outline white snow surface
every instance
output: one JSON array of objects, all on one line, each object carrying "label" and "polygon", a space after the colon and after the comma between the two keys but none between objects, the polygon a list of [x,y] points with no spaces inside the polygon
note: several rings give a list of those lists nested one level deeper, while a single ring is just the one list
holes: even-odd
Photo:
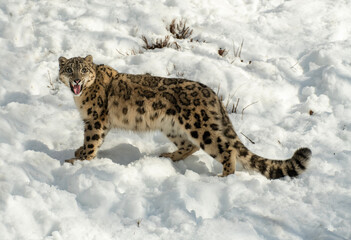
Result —
[{"label": "white snow surface", "polygon": [[[116,1],[100,0],[78,1],[60,0],[1,0],[0,8],[0,239],[100,239],[316,239],[320,240],[351,239],[351,13],[351,1],[335,0],[298,0],[294,1],[274,0],[227,1],[207,0]],[[174,77],[180,76],[207,84],[222,96],[236,131],[245,145],[254,152],[264,157],[286,159],[299,147],[310,147],[313,153],[310,165],[305,173],[294,179],[269,180],[259,174],[246,172],[239,165],[235,174],[224,178],[216,177],[221,171],[221,165],[201,150],[183,161],[175,163],[168,159],[158,157],[160,153],[174,150],[175,146],[159,132],[141,133],[114,130],[109,133],[96,160],[78,162],[73,166],[63,161],[73,157],[75,150],[83,143],[83,125],[69,89],[57,82],[59,57],[85,56],[89,54],[93,55],[95,63],[109,65],[122,72]],[[142,49],[141,35],[147,36],[150,41],[170,35],[165,26],[175,19],[185,18],[189,27],[193,28],[193,41],[170,39],[179,43],[180,49],[168,48],[149,50]],[[244,40],[240,59],[233,56],[233,49],[237,49]],[[217,54],[220,48],[230,51],[224,58]],[[239,100],[237,113],[231,113],[232,105]],[[252,140],[253,145],[242,133]]]}]

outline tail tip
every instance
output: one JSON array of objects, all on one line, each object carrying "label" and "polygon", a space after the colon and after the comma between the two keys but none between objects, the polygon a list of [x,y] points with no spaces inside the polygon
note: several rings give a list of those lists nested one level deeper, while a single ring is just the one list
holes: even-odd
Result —
[{"label": "tail tip", "polygon": [[298,148],[300,149],[296,150],[291,160],[292,161],[295,163],[294,171],[288,171],[288,175],[291,177],[295,177],[299,175],[304,171],[305,171],[309,163],[310,159],[312,155],[312,151],[308,148]]},{"label": "tail tip", "polygon": [[298,155],[301,159],[301,157],[307,161],[311,158],[312,154],[312,151],[308,148],[300,148],[294,153],[295,154],[293,155],[297,157]]}]

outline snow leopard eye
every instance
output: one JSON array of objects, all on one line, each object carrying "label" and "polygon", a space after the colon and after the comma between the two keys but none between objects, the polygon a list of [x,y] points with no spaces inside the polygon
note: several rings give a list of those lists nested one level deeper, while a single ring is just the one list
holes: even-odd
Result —
[{"label": "snow leopard eye", "polygon": [[83,72],[81,73],[85,73],[89,71],[88,70],[85,66],[81,71]]},{"label": "snow leopard eye", "polygon": [[73,71],[71,67],[68,67],[64,70],[68,73],[72,73]]}]

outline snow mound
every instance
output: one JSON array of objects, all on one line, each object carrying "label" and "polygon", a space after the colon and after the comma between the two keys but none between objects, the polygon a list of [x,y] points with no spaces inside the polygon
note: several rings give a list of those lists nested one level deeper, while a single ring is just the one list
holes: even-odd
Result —
[{"label": "snow mound", "polygon": [[[177,0],[153,1],[134,0],[126,1],[43,1],[16,0],[0,2],[0,155],[0,239],[216,239],[351,239],[351,196],[349,171],[351,167],[351,26],[351,1],[282,1],[181,1]],[[245,172],[239,166],[235,175],[220,179],[221,165],[201,151],[177,163],[158,157],[160,153],[174,150],[175,146],[159,133],[138,134],[116,130],[109,133],[96,160],[78,162],[73,166],[63,162],[72,156],[83,140],[83,126],[69,90],[57,82],[58,57],[84,56],[92,54],[95,62],[109,65],[123,72],[187,78],[207,84],[222,96],[236,130],[245,145],[257,154],[271,158],[288,158],[300,147],[310,147],[313,153],[307,172],[294,179],[268,180],[261,175]],[[142,34],[153,40],[170,35],[165,26],[175,19],[185,18],[189,27],[193,29],[192,39],[176,40],[181,49],[167,48],[152,50],[142,49]],[[233,56],[244,39],[240,58]],[[230,50],[226,56],[219,56],[218,49]],[[238,102],[236,114],[231,110]]]}]

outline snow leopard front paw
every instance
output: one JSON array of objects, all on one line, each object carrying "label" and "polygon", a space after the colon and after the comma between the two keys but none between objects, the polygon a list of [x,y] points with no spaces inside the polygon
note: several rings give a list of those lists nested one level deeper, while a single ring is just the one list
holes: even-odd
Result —
[{"label": "snow leopard front paw", "polygon": [[77,158],[81,158],[82,154],[83,156],[84,147],[82,146],[76,150],[75,153],[75,157]]}]

